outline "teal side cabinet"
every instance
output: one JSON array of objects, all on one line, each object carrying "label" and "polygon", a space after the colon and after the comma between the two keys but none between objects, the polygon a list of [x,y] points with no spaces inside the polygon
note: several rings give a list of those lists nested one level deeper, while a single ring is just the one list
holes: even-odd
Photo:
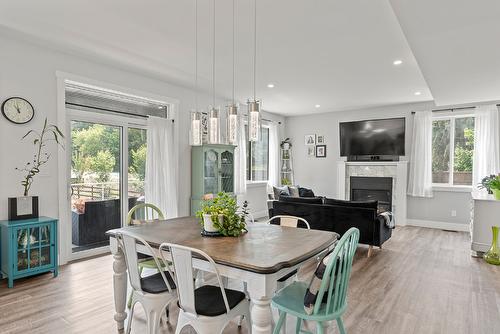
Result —
[{"label": "teal side cabinet", "polygon": [[199,209],[203,195],[208,194],[216,194],[219,192],[234,193],[234,152],[235,146],[231,145],[213,144],[206,144],[201,146],[193,146],[191,151],[192,157],[191,200],[191,214],[194,215]]},{"label": "teal side cabinet", "polygon": [[14,280],[20,278],[46,272],[53,272],[54,277],[58,275],[57,244],[57,219],[46,217],[40,217],[31,219],[12,221],[0,221],[0,259],[1,271],[4,277],[8,278],[8,287],[12,289]]}]

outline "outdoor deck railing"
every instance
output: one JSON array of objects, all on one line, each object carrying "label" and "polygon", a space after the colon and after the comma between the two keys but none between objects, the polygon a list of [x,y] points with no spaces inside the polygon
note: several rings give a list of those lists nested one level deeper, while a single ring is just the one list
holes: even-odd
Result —
[{"label": "outdoor deck railing", "polygon": [[[78,198],[85,198],[93,200],[102,200],[120,197],[119,182],[102,182],[100,183],[75,183],[71,184],[71,196]],[[138,197],[142,195],[142,192],[137,190],[129,189],[128,192],[128,197]]]}]

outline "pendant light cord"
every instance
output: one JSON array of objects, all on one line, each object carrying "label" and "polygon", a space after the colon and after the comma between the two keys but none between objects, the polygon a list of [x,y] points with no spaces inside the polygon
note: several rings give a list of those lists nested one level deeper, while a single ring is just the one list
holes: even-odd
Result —
[{"label": "pendant light cord", "polygon": [[257,60],[256,62],[257,52],[257,0],[254,0],[254,53],[253,66],[253,70],[254,80],[253,87],[254,103],[256,100],[256,66]]},{"label": "pendant light cord", "polygon": [[232,65],[233,69],[232,82],[232,100],[233,106],[235,103],[235,0],[233,0],[232,3],[233,16],[232,19],[232,29],[233,27],[232,36],[232,48],[233,46],[232,55]]},{"label": "pendant light cord", "polygon": [[216,102],[216,69],[215,71],[216,63],[216,0],[213,0],[213,53],[212,58],[213,56],[212,62],[213,60],[212,69],[212,79],[213,99],[213,108],[215,108]]},{"label": "pendant light cord", "polygon": [[198,15],[198,0],[195,0],[195,111],[198,112],[198,19],[197,21]]}]

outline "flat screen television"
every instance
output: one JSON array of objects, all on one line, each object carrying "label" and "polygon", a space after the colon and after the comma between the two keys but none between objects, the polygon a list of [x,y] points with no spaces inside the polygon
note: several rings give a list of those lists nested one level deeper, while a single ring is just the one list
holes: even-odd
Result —
[{"label": "flat screen television", "polygon": [[405,118],[380,119],[350,122],[340,122],[340,156],[356,157],[371,156],[369,157],[380,156],[393,157],[405,155]]}]

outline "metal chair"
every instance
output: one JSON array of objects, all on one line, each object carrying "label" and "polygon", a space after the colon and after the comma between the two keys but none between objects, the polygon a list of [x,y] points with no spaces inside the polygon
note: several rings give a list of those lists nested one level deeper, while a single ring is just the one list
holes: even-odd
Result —
[{"label": "metal chair", "polygon": [[[352,265],[353,258],[358,245],[359,235],[359,230],[355,228],[350,228],[339,241],[330,255],[321,283],[314,306],[312,315],[307,314],[304,309],[304,298],[308,285],[303,282],[295,282],[289,286],[279,291],[272,299],[272,305],[279,310],[280,316],[275,328],[272,334],[278,334],[286,319],[287,314],[297,317],[296,329],[296,333],[300,333],[302,320],[308,320],[317,322],[317,333],[322,334],[324,333],[323,323],[332,320],[336,320],[341,334],[346,334],[345,329],[341,318],[347,307],[347,291]],[[327,298],[324,304],[325,293]]]},{"label": "metal chair", "polygon": [[[178,334],[185,326],[190,325],[199,334],[216,334],[221,333],[230,320],[238,316],[244,316],[250,329],[251,328],[249,304],[251,303],[243,292],[224,288],[223,281],[212,258],[201,250],[169,243],[164,243],[159,247],[161,256],[165,260],[165,252],[169,250],[178,286],[179,303],[180,309],[175,333]],[[195,289],[193,277],[193,270],[192,261],[193,255],[206,260],[210,263],[217,278],[218,286],[208,285],[204,285]]]},{"label": "metal chair", "polygon": [[153,334],[158,332],[161,317],[168,308],[169,304],[177,300],[177,294],[175,293],[176,285],[173,279],[173,275],[167,263],[160,265],[160,260],[155,257],[152,259],[156,265],[157,273],[153,275],[141,278],[138,263],[137,250],[137,246],[143,244],[153,255],[153,250],[145,240],[127,231],[121,231],[117,233],[117,239],[124,253],[130,282],[132,289],[130,313],[126,331],[126,334],[130,333],[133,317],[135,304],[140,303],[146,312],[148,333]]}]

